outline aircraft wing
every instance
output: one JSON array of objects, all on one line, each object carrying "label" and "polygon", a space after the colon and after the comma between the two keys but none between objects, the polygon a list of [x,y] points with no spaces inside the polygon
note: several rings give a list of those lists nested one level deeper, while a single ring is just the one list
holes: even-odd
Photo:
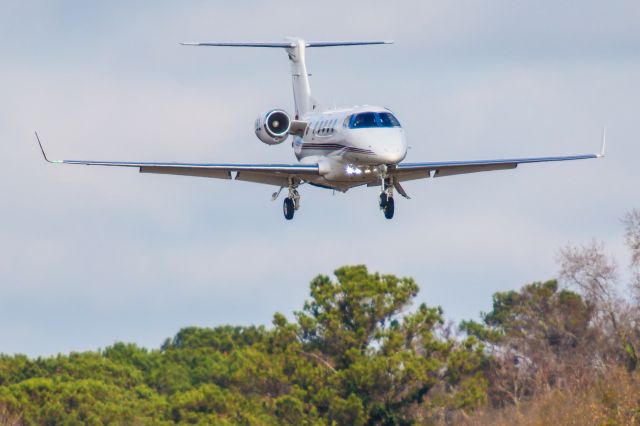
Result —
[{"label": "aircraft wing", "polygon": [[463,174],[490,171],[511,169],[516,168],[519,164],[532,163],[564,161],[600,158],[604,154],[584,154],[584,155],[549,157],[517,158],[511,159],[480,160],[464,161],[435,162],[413,163],[402,163],[389,170],[396,177],[401,181],[432,177],[440,177]]},{"label": "aircraft wing", "polygon": [[45,160],[50,163],[59,164],[66,164],[138,168],[140,173],[150,173],[228,179],[232,179],[235,172],[235,180],[269,184],[280,186],[289,186],[289,178],[299,181],[308,176],[318,176],[320,167],[316,164],[235,164],[201,163],[153,162],[128,162],[73,160],[50,160],[46,155],[39,138],[36,132],[37,140]]},{"label": "aircraft wing", "polygon": [[432,177],[440,177],[463,174],[490,171],[511,169],[516,168],[519,164],[549,162],[567,161],[600,158],[605,156],[606,140],[606,128],[603,127],[602,134],[602,143],[600,153],[594,154],[583,154],[567,156],[539,157],[485,160],[459,161],[435,162],[413,163],[402,163],[390,168],[389,172],[399,181],[404,181]]},{"label": "aircraft wing", "polygon": [[501,159],[485,160],[433,162],[415,163],[402,163],[390,168],[389,172],[399,181],[403,181],[433,177],[440,177],[463,174],[490,171],[511,169],[516,168],[519,164],[549,162],[567,161],[599,158],[605,156],[606,136],[604,128],[603,135],[601,152],[596,154],[585,154],[566,156]]}]

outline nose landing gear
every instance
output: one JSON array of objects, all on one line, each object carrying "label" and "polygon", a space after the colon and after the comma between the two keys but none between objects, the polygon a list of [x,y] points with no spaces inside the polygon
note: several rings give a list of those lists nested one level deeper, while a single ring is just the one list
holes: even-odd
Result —
[{"label": "nose landing gear", "polygon": [[392,219],[394,215],[394,205],[393,190],[393,186],[390,180],[383,177],[381,181],[382,192],[379,197],[379,207],[383,212],[386,219]]},{"label": "nose landing gear", "polygon": [[394,215],[394,198],[390,197],[383,193],[383,194],[380,195],[380,207],[383,212],[386,219],[392,219]]}]

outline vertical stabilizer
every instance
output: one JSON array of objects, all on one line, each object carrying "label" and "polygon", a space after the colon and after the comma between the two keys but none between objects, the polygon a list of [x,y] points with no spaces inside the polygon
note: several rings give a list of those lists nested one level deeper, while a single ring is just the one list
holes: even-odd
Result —
[{"label": "vertical stabilizer", "polygon": [[291,46],[286,49],[290,61],[292,78],[293,90],[296,113],[296,119],[314,110],[316,106],[311,94],[309,79],[309,75],[306,66],[306,44],[304,40],[296,38],[290,38]]}]

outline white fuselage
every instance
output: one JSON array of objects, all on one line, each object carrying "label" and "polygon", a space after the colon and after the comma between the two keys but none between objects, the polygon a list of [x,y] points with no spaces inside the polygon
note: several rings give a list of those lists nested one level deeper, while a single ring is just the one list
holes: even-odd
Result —
[{"label": "white fuselage", "polygon": [[[402,127],[395,121],[395,125],[386,127],[380,124],[378,117],[391,117],[395,120],[392,113],[386,108],[366,106],[352,108],[314,112],[300,118],[309,123],[303,135],[294,137],[292,144],[296,156],[301,163],[319,163],[321,177],[310,180],[315,184],[341,190],[367,183],[377,182],[380,178],[380,167],[397,164],[405,158],[407,151],[407,145]],[[365,122],[362,127],[358,127],[358,123],[354,123],[354,116],[364,113],[378,118],[377,125],[371,123],[368,127]]]}]

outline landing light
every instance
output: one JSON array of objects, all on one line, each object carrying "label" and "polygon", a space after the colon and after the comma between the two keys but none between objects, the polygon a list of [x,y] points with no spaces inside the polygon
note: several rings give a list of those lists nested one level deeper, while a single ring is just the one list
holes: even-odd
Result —
[{"label": "landing light", "polygon": [[358,175],[362,174],[362,170],[352,165],[348,165],[346,168],[346,173],[349,175]]}]

